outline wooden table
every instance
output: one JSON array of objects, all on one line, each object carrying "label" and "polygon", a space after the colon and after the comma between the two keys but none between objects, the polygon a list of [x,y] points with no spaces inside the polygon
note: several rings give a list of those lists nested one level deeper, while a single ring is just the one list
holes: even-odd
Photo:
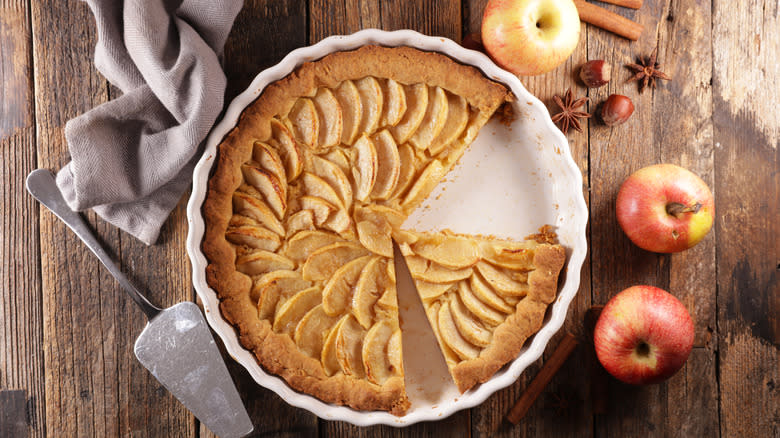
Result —
[{"label": "wooden table", "polygon": [[[652,284],[670,291],[684,302],[696,320],[695,346],[684,368],[666,383],[644,387],[629,387],[608,378],[603,387],[610,399],[605,414],[594,412],[590,384],[594,377],[592,346],[581,344],[520,424],[512,427],[502,418],[539,369],[543,359],[528,368],[516,383],[490,397],[483,405],[435,423],[420,424],[401,430],[385,427],[358,428],[345,423],[325,421],[284,403],[277,395],[256,385],[242,367],[230,361],[229,366],[256,426],[255,436],[711,436],[767,437],[780,435],[780,282],[778,169],[780,19],[776,0],[731,1],[647,0],[639,12],[601,4],[646,26],[640,40],[633,43],[584,24],[577,49],[566,63],[550,74],[522,79],[522,83],[553,110],[552,95],[572,87],[577,95],[589,94],[591,112],[612,93],[628,95],[637,108],[629,123],[612,129],[592,118],[583,133],[569,133],[572,152],[584,175],[583,190],[590,209],[589,256],[582,270],[582,286],[570,309],[566,329],[580,334],[585,310],[633,284]],[[1,0],[0,5],[0,127],[2,207],[0,277],[0,436],[207,436],[211,435],[133,358],[132,345],[146,320],[75,236],[23,191],[25,174],[38,167],[57,170],[69,160],[63,133],[65,121],[119,95],[96,70],[91,62],[97,35],[87,4],[73,1]],[[224,64],[229,78],[228,99],[244,89],[258,72],[280,60],[287,52],[334,34],[347,34],[362,28],[411,29],[458,40],[479,28],[485,0],[398,1],[246,1],[227,44]],[[677,163],[698,173],[715,192],[717,216],[713,231],[696,247],[681,254],[659,255],[640,250],[625,237],[615,219],[614,200],[620,183],[634,170],[659,162]],[[150,248],[103,222],[91,212],[85,214],[100,238],[138,285],[148,287],[152,300],[165,306],[194,298],[185,246],[185,195],[164,227],[159,243]],[[675,78],[641,94],[624,65],[650,53],[656,45],[663,70]],[[590,58],[611,62],[614,79],[605,87],[588,91],[575,79],[578,66]],[[560,340],[560,334],[550,342],[545,358]]]}]

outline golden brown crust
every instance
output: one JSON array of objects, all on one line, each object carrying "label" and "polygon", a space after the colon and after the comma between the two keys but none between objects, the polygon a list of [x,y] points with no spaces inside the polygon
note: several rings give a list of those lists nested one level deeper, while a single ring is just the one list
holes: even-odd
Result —
[{"label": "golden brown crust", "polygon": [[241,113],[238,125],[225,137],[219,146],[203,209],[206,228],[202,249],[209,262],[206,270],[208,283],[216,292],[221,302],[220,309],[225,319],[237,329],[241,345],[253,352],[265,369],[284,378],[292,388],[311,394],[327,402],[343,404],[362,410],[387,410],[396,415],[403,415],[410,405],[405,394],[403,377],[391,377],[381,387],[366,381],[343,375],[327,376],[320,362],[300,352],[289,336],[274,333],[269,322],[258,320],[255,306],[249,297],[251,278],[235,270],[236,252],[224,237],[232,214],[232,195],[243,181],[240,166],[251,158],[253,141],[267,141],[271,136],[270,119],[275,116],[286,116],[297,97],[312,95],[318,87],[336,87],[341,81],[369,76],[393,79],[403,84],[422,83],[438,86],[462,97],[473,107],[490,114],[503,102],[513,98],[506,88],[485,78],[477,69],[460,64],[445,56],[406,47],[392,48],[366,46],[353,51],[333,53],[318,61],[306,63],[284,78],[267,86],[259,98]]},{"label": "golden brown crust", "polygon": [[541,244],[534,249],[533,264],[535,268],[529,275],[528,281],[530,288],[527,296],[518,303],[515,313],[511,314],[495,331],[490,345],[483,350],[477,358],[461,362],[452,368],[451,372],[460,391],[464,392],[477,384],[487,381],[504,365],[517,357],[527,339],[541,328],[548,305],[554,301],[557,291],[558,276],[565,261],[565,249],[559,245]]}]

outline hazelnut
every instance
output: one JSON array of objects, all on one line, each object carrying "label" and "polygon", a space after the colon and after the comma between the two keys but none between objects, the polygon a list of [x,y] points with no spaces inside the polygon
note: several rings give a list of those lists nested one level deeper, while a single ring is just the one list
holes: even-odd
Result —
[{"label": "hazelnut", "polygon": [[585,63],[581,68],[580,73],[580,78],[587,88],[593,88],[602,86],[608,83],[611,77],[611,66],[603,60],[592,60]]},{"label": "hazelnut", "polygon": [[630,98],[622,95],[612,94],[607,99],[602,108],[601,113],[602,119],[607,126],[612,126],[621,124],[628,120],[634,110],[634,106]]}]

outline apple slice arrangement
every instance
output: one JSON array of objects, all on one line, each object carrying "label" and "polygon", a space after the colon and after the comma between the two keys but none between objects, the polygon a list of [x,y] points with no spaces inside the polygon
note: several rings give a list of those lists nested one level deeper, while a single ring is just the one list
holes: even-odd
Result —
[{"label": "apple slice arrangement", "polygon": [[[537,75],[551,71],[569,57],[578,43],[581,20],[605,29],[632,40],[638,39],[643,26],[582,0],[489,0],[485,9],[480,34],[470,34],[463,41],[464,47],[486,52],[500,66],[518,75]],[[621,381],[632,384],[657,383],[669,378],[683,366],[693,346],[694,324],[685,306],[674,296],[656,287],[640,285],[631,287],[615,295],[603,309],[594,329],[594,343],[598,359],[607,371]],[[641,169],[628,177],[619,190],[616,205],[617,220],[631,242],[646,250],[659,253],[679,252],[694,246],[706,236],[713,224],[714,206],[712,193],[704,182],[690,171],[671,164],[660,164]],[[580,118],[590,118],[590,114],[580,109],[589,98],[575,98],[570,89],[562,96],[555,95],[553,100],[562,110],[552,117],[566,135],[570,126],[581,132]],[[655,89],[656,79],[672,80],[658,68],[657,48],[647,57],[625,66],[634,72],[628,81],[638,81],[640,94],[648,85]],[[602,105],[600,115],[605,125],[612,127],[626,122],[634,111],[633,101],[625,95],[611,94]],[[591,60],[580,67],[579,76],[586,88],[602,87],[611,80],[612,67],[603,60]],[[518,403],[509,419],[516,423],[541,389],[536,387],[533,395]],[[639,9],[643,0],[605,0],[616,5]]]}]

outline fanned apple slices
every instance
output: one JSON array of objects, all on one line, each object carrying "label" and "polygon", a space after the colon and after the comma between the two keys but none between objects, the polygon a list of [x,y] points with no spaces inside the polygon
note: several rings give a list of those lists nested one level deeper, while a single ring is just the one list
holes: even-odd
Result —
[{"label": "fanned apple slices", "polygon": [[405,231],[400,247],[448,366],[458,388],[463,391],[488,379],[502,366],[517,355],[526,339],[540,329],[546,308],[554,300],[557,289],[557,277],[566,258],[562,246],[539,242],[533,238],[518,242],[459,236],[448,233],[420,233]]},{"label": "fanned apple slices", "polygon": [[405,47],[391,48],[368,46],[349,52],[338,52],[302,66],[290,75],[266,87],[260,97],[244,111],[237,126],[221,143],[203,210],[207,228],[202,248],[208,259],[207,280],[220,297],[223,316],[238,329],[241,344],[252,351],[266,371],[282,376],[293,388],[329,402],[364,410],[386,410],[399,416],[407,411],[392,239],[400,244],[457,385],[462,391],[490,377],[496,369],[516,356],[524,340],[537,329],[548,303],[553,299],[562,253],[559,246],[529,242],[512,243],[443,234],[431,235],[401,230],[402,223],[442,180],[495,111],[513,97],[505,87],[484,77],[477,69],[457,63],[446,56]]}]

